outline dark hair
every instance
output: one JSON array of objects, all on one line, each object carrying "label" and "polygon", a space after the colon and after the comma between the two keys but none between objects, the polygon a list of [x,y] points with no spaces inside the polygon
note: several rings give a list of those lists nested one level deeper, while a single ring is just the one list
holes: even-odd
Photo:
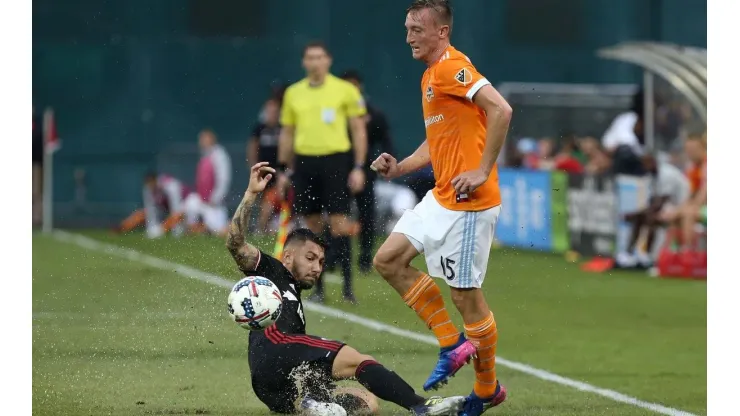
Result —
[{"label": "dark hair", "polygon": [[312,242],[318,245],[326,251],[327,246],[323,239],[314,233],[310,230],[306,228],[297,228],[290,232],[287,236],[284,245],[286,247],[294,242],[304,243],[308,241]]},{"label": "dark hair", "polygon": [[341,78],[345,80],[354,80],[361,84],[363,81],[359,71],[358,71],[354,69],[348,69],[350,70],[346,70],[342,75]]},{"label": "dark hair", "polygon": [[282,103],[285,92],[288,86],[284,83],[280,83],[272,86],[270,99],[273,99],[277,101],[280,106]]},{"label": "dark hair", "polygon": [[331,58],[331,54],[328,48],[324,42],[319,40],[315,40],[307,43],[304,47],[303,52],[303,56],[306,56],[305,55],[309,49],[315,48],[319,48],[323,49],[326,54]]},{"label": "dark hair", "polygon": [[425,9],[432,9],[440,19],[441,23],[448,25],[451,32],[453,24],[453,9],[449,0],[414,0],[407,10],[407,14],[412,11],[417,11]]}]

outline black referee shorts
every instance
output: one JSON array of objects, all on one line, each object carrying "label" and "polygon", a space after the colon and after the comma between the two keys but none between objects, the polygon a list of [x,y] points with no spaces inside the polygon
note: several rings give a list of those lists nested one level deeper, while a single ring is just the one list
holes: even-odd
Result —
[{"label": "black referee shorts", "polygon": [[300,397],[308,397],[321,402],[331,402],[336,386],[333,381],[332,374],[333,363],[339,351],[345,344],[335,341],[309,335],[285,334],[270,327],[264,331],[267,339],[249,347],[249,359],[253,389],[258,398],[273,412],[287,414],[296,413],[296,400]]},{"label": "black referee shorts", "polygon": [[295,210],[297,214],[304,215],[319,214],[325,211],[329,214],[350,214],[350,194],[347,184],[347,180],[352,168],[352,156],[350,152],[338,153],[323,156],[301,156],[297,155],[293,177],[293,182],[295,194]]}]

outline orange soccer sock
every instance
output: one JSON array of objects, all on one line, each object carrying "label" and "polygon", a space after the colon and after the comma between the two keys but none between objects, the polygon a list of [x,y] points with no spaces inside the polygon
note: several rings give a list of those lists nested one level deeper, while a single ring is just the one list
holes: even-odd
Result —
[{"label": "orange soccer sock", "polygon": [[448,313],[445,307],[441,292],[439,288],[426,273],[418,279],[403,297],[403,299],[408,306],[415,310],[418,315],[434,333],[437,338],[441,348],[453,346],[458,341],[460,333],[452,322]]},{"label": "orange soccer sock", "polygon": [[497,385],[497,381],[495,369],[495,355],[498,336],[496,323],[492,312],[488,317],[471,325],[465,325],[465,330],[469,340],[477,347],[477,357],[474,361],[474,366],[476,374],[476,380],[474,386],[474,392],[478,397],[485,398],[491,397],[495,392]]},{"label": "orange soccer sock", "polygon": [[163,228],[165,232],[169,232],[170,231],[180,223],[184,218],[184,213],[176,213],[171,215],[165,220],[163,224]]},{"label": "orange soccer sock", "polygon": [[142,208],[142,210],[138,210],[132,213],[130,216],[123,220],[120,226],[120,230],[123,232],[128,232],[139,226],[145,224],[146,218],[145,212]]}]

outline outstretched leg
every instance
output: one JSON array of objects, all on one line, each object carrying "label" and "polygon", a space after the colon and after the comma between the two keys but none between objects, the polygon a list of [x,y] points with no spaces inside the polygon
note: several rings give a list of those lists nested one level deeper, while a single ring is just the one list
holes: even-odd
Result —
[{"label": "outstretched leg", "polygon": [[432,373],[423,386],[425,391],[438,388],[467,363],[475,352],[473,345],[469,343],[452,322],[444,303],[440,289],[429,276],[410,266],[410,262],[418,255],[419,251],[406,235],[398,233],[392,233],[376,254],[374,261],[374,265],[383,278],[401,295],[405,303],[414,310],[417,314],[434,333],[440,346],[440,352],[439,359]]},{"label": "outstretched leg", "polygon": [[337,355],[334,361],[332,369],[332,376],[337,379],[345,379],[354,378],[377,397],[394,403],[413,412],[417,415],[456,415],[462,406],[465,399],[461,396],[446,398],[434,398],[428,400],[418,395],[409,384],[394,372],[386,368],[368,355],[362,354],[350,346],[344,346]]}]

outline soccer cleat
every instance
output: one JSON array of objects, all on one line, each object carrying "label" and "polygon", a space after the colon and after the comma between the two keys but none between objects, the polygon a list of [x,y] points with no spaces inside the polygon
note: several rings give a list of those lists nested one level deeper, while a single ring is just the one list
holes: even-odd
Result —
[{"label": "soccer cleat", "polygon": [[415,406],[410,409],[413,416],[457,416],[458,414],[463,408],[466,398],[462,396],[456,396],[444,398],[436,396],[428,399],[422,404]]},{"label": "soccer cleat", "polygon": [[348,293],[343,296],[344,301],[352,305],[355,305],[355,307],[358,303],[356,298],[354,294],[352,293]]},{"label": "soccer cleat", "polygon": [[347,416],[346,410],[338,404],[334,403],[319,402],[305,397],[301,402],[302,414],[308,416]]},{"label": "soccer cleat", "polygon": [[637,266],[638,262],[634,255],[626,252],[621,252],[617,254],[615,260],[618,267],[623,268],[633,268]]},{"label": "soccer cleat", "polygon": [[426,381],[423,386],[424,391],[435,390],[448,382],[449,378],[454,376],[456,372],[471,360],[476,355],[476,349],[470,341],[466,340],[463,334],[461,334],[457,345],[452,347],[440,350],[439,359],[434,369],[429,377]]},{"label": "soccer cleat", "polygon": [[461,416],[478,416],[491,408],[499,405],[505,401],[507,396],[507,392],[505,387],[499,383],[493,396],[484,399],[480,398],[473,392],[467,397],[463,409],[459,414]]},{"label": "soccer cleat", "polygon": [[653,261],[652,257],[648,254],[643,252],[639,252],[635,255],[638,265],[644,269],[648,269],[653,266]]}]

